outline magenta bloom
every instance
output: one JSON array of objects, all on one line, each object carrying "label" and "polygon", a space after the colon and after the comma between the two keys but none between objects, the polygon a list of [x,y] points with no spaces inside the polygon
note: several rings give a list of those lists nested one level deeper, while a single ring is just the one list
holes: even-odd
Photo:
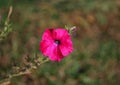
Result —
[{"label": "magenta bloom", "polygon": [[66,29],[58,28],[56,29],[47,29],[43,34],[42,39],[40,43],[40,50],[45,56],[49,57],[50,60],[55,61],[59,61],[65,57],[66,56],[73,51],[73,48],[71,38],[67,30]]}]

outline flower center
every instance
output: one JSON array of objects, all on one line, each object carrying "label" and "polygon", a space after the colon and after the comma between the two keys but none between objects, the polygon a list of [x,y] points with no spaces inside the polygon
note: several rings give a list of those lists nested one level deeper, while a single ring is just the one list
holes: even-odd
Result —
[{"label": "flower center", "polygon": [[55,40],[56,45],[57,44],[60,44],[60,40]]}]

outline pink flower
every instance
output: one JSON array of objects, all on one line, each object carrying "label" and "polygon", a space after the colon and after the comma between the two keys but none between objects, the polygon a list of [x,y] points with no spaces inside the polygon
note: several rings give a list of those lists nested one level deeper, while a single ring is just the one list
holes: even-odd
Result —
[{"label": "pink flower", "polygon": [[73,48],[71,38],[67,30],[66,29],[58,28],[56,29],[47,29],[43,34],[42,39],[40,43],[40,50],[43,54],[45,56],[49,57],[50,60],[55,61],[61,61],[61,59],[62,59],[73,51]]}]

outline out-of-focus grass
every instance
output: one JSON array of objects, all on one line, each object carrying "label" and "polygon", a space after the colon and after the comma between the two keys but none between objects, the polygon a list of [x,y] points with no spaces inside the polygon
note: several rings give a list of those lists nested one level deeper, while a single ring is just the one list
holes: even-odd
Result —
[{"label": "out-of-focus grass", "polygon": [[14,0],[0,0],[0,15],[2,19],[0,25],[0,32],[2,29],[3,23],[8,11],[8,7],[12,4],[14,10],[11,18],[12,26],[14,30],[4,41],[0,43],[0,80],[4,78],[7,74],[12,73],[10,69],[13,64],[22,66],[24,62],[23,62],[22,58],[27,55],[33,56],[36,51],[38,55],[42,55],[39,51],[39,42],[41,38],[42,33],[46,28],[57,27],[63,27],[67,24],[69,24],[77,26],[77,31],[73,33],[73,36],[74,52],[69,56],[62,60],[63,61],[58,63],[54,62],[49,62],[44,64],[40,66],[38,70],[31,75],[27,75],[18,77],[12,79],[12,85],[119,85],[120,75],[120,65],[119,67],[120,61],[120,27],[119,22],[120,24],[119,13],[120,13],[119,9],[120,7],[119,0],[62,0],[30,0],[32,1],[26,0],[20,0],[22,1]]}]

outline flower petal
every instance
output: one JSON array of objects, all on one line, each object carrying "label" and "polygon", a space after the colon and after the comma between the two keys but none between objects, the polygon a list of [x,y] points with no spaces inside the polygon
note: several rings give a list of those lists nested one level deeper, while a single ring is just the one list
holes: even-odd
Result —
[{"label": "flower petal", "polygon": [[47,56],[51,59],[49,60],[56,61],[60,61],[63,57],[63,56],[57,44],[54,43],[54,44],[48,47],[47,50],[46,55],[47,53]]},{"label": "flower petal", "polygon": [[73,48],[72,41],[69,34],[67,32],[65,35],[64,33],[64,38],[61,39],[61,42],[60,49],[63,56],[66,56],[73,51]]},{"label": "flower petal", "polygon": [[46,50],[53,42],[54,41],[52,37],[52,30],[54,29],[47,29],[43,34],[42,39],[40,43],[40,50],[45,56],[46,54],[47,51]]},{"label": "flower petal", "polygon": [[40,43],[40,51],[45,55],[47,55],[47,50],[46,49],[54,43],[50,40],[42,40]]},{"label": "flower petal", "polygon": [[53,29],[48,29],[43,33],[42,40],[48,40],[46,41],[50,40],[53,40],[53,36],[52,35]]},{"label": "flower petal", "polygon": [[59,39],[64,38],[64,34],[69,32],[67,30],[62,28],[57,28],[59,29],[55,29],[53,32],[54,39]]}]

